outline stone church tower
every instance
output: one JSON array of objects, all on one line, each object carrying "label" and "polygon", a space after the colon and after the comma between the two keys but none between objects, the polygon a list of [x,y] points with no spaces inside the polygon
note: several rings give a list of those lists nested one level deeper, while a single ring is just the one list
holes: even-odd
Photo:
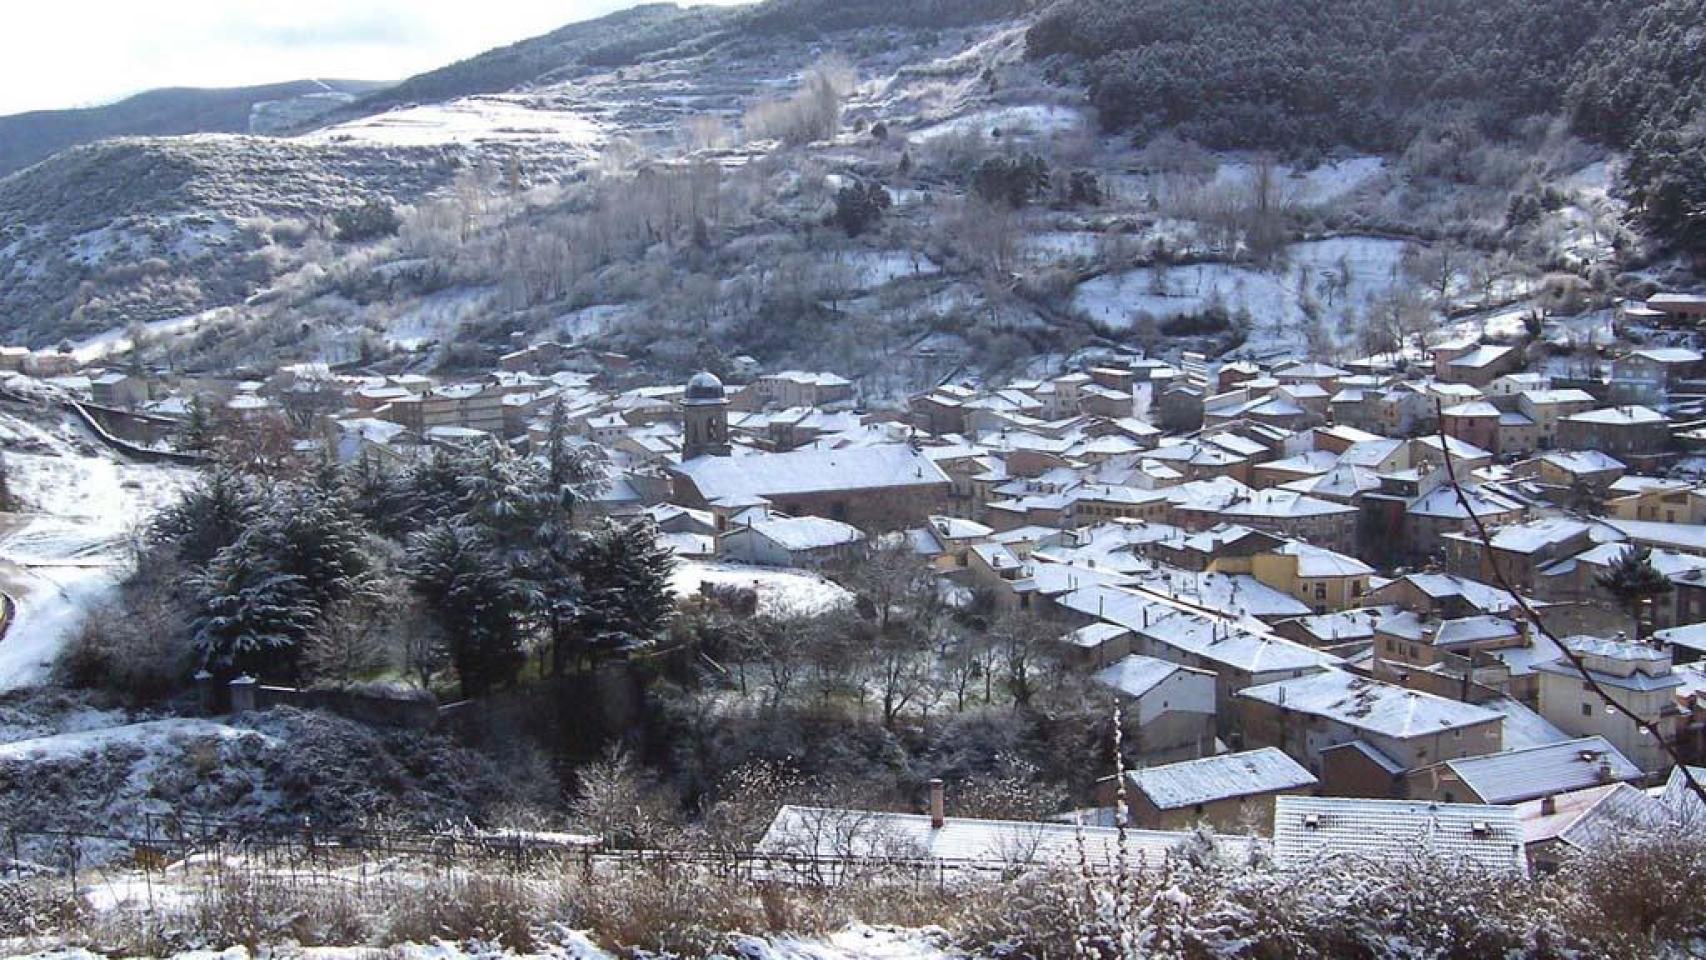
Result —
[{"label": "stone church tower", "polygon": [[700,372],[688,382],[682,402],[684,427],[683,461],[703,456],[727,456],[731,453],[728,436],[728,402],[723,383],[710,372]]}]

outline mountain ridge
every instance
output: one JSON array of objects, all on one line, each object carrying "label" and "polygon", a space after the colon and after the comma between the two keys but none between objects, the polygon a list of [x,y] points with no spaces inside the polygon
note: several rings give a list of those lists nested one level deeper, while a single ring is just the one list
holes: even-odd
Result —
[{"label": "mountain ridge", "polygon": [[0,117],[0,178],[72,147],[118,136],[168,136],[201,133],[249,133],[250,120],[256,105],[329,93],[340,96],[355,96],[383,86],[378,82],[336,79],[303,79],[270,84],[235,87],[170,87],[147,90],[104,105],[31,111]]}]

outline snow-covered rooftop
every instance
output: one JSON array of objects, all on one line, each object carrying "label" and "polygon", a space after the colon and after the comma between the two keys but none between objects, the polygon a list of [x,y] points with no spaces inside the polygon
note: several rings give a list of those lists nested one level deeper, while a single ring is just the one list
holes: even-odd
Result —
[{"label": "snow-covered rooftop", "polygon": [[1172,810],[1234,798],[1307,788],[1317,784],[1317,778],[1283,751],[1271,746],[1259,749],[1146,768],[1127,773],[1131,784],[1159,810]]},{"label": "snow-covered rooftop", "polygon": [[1305,676],[1247,688],[1237,695],[1299,713],[1322,717],[1362,731],[1401,740],[1501,720],[1502,714],[1473,705],[1335,670],[1329,670]]}]

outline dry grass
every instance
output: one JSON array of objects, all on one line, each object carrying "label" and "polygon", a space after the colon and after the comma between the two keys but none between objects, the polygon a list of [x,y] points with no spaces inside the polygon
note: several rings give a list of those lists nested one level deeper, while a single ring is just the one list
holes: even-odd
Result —
[{"label": "dry grass", "polygon": [[390,873],[386,880],[340,890],[322,883],[300,888],[272,878],[228,875],[172,911],[101,913],[53,899],[53,885],[0,887],[0,904],[10,933],[81,945],[112,955],[160,955],[187,948],[283,943],[374,947],[405,942],[480,941],[519,951],[546,950],[559,929],[581,930],[617,956],[661,954],[693,959],[734,950],[731,934],[815,936],[843,929],[850,923],[941,928],[966,952],[1021,960],[1068,957],[1105,960],[1134,955],[1214,958],[1379,957],[1400,942],[1431,958],[1626,957],[1679,954],[1706,934],[1706,840],[1677,835],[1621,843],[1577,860],[1557,875],[1533,880],[1458,869],[1422,859],[1398,864],[1345,863],[1295,874],[1225,865],[1175,863],[1160,871],[1092,879],[1068,868],[958,886],[923,882],[857,883],[831,888],[756,882],[696,865],[603,867],[590,879],[574,864],[510,872]]}]

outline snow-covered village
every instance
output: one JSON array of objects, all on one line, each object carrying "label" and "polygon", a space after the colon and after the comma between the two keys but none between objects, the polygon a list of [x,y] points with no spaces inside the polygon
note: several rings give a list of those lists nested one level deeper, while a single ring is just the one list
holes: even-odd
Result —
[{"label": "snow-covered village", "polygon": [[[438,50],[389,79],[163,88],[89,108],[0,107],[0,955],[38,957],[805,960],[1657,957],[1706,956],[1706,139],[1700,75],[1673,52],[1706,26],[1701,3],[1488,2],[1425,18],[1395,0],[766,1],[701,7],[581,5]],[[305,38],[359,27],[314,10]]]}]

